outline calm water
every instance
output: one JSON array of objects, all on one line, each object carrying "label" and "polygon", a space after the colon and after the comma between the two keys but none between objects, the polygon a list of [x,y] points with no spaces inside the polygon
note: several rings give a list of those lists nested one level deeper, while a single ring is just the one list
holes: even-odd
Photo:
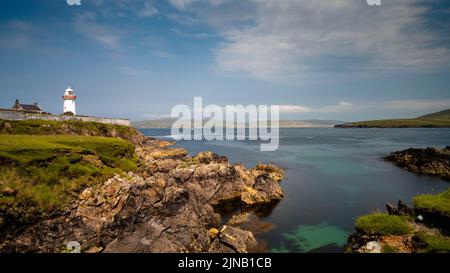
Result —
[{"label": "calm water", "polygon": [[[410,173],[379,159],[393,151],[414,147],[441,146],[450,145],[450,129],[361,129],[310,128],[306,129],[280,129],[280,146],[277,152],[259,152],[259,143],[246,141],[182,141],[176,144],[185,148],[192,154],[207,150],[228,156],[232,162],[241,162],[252,168],[257,162],[272,162],[286,169],[286,177],[282,184],[286,197],[266,216],[251,222],[252,230],[269,252],[328,252],[341,251],[348,234],[354,231],[354,220],[360,215],[379,210],[384,211],[386,202],[396,203],[400,199],[409,202],[414,195],[425,193],[435,193],[445,190],[450,184],[437,178],[422,176]],[[147,135],[162,138],[170,138],[170,129],[146,129],[142,131]]]}]

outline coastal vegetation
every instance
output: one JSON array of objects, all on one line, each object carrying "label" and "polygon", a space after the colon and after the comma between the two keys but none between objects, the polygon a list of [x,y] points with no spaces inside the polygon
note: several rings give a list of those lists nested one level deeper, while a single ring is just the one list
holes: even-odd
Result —
[{"label": "coastal vegetation", "polygon": [[356,233],[352,234],[349,238],[347,246],[347,251],[354,252],[368,252],[372,253],[377,252],[389,253],[398,252],[410,252],[425,253],[450,252],[449,222],[450,188],[444,192],[436,194],[419,195],[413,198],[414,208],[409,208],[400,201],[398,210],[388,203],[389,213],[375,213],[359,217],[355,223]]},{"label": "coastal vegetation", "polygon": [[359,217],[356,222],[356,229],[361,232],[371,235],[400,235],[407,234],[411,233],[412,229],[408,224],[404,217],[394,215],[390,215],[385,213],[376,213]]},{"label": "coastal vegetation", "polygon": [[426,212],[434,213],[442,215],[444,217],[450,218],[450,188],[446,191],[435,195],[428,194],[416,196],[413,200],[413,203],[416,209]]},{"label": "coastal vegetation", "polygon": [[[0,121],[0,252],[64,252],[68,241],[79,241],[82,252],[245,252],[256,247],[256,241],[252,233],[240,226],[244,222],[223,223],[219,215],[230,201],[238,200],[239,206],[226,211],[238,213],[240,208],[253,210],[261,206],[272,206],[284,197],[279,183],[283,178],[283,170],[273,165],[258,164],[254,169],[248,169],[241,164],[231,164],[226,157],[207,151],[191,157],[183,148],[170,148],[172,142],[159,140],[144,136],[134,128],[85,122],[56,122],[29,120],[25,121]],[[130,227],[137,232],[131,236],[138,236],[138,245],[130,244],[134,239],[128,236]],[[211,235],[210,230],[217,230]]]},{"label": "coastal vegetation", "polygon": [[430,234],[423,232],[418,232],[413,238],[414,241],[418,248],[418,252],[425,253],[450,253],[450,237],[437,234]]},{"label": "coastal vegetation", "polygon": [[30,222],[40,217],[59,210],[69,203],[78,193],[83,188],[103,180],[117,173],[124,173],[137,169],[138,160],[134,152],[134,145],[127,141],[115,138],[80,136],[53,136],[31,135],[0,135],[0,212],[7,218],[14,218],[14,222]]},{"label": "coastal vegetation", "polygon": [[347,123],[335,125],[336,128],[446,128],[450,127],[450,109],[410,119],[393,119],[375,120],[356,122]]},{"label": "coastal vegetation", "polygon": [[135,144],[139,144],[143,137],[138,130],[132,127],[92,122],[87,122],[75,120],[71,120],[62,122],[58,121],[38,120],[27,120],[19,121],[1,120],[0,118],[0,134],[19,135],[65,135],[88,136],[97,136],[121,138],[129,141]]},{"label": "coastal vegetation", "polygon": [[[356,232],[349,237],[346,250],[350,252],[376,253],[381,252],[391,253],[396,252],[418,252],[423,253],[450,252],[450,187],[446,191],[435,194],[423,194],[415,196],[412,201],[413,207],[411,208],[400,200],[397,207],[386,203],[387,213],[375,213],[359,217],[355,224]],[[409,149],[392,153],[383,159],[414,173],[438,176],[444,179],[448,180],[450,172],[450,146],[443,148]]]}]

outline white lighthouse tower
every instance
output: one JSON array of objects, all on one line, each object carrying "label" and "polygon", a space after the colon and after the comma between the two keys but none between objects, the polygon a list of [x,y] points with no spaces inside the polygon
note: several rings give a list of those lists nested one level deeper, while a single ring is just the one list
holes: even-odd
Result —
[{"label": "white lighthouse tower", "polygon": [[75,102],[77,98],[74,94],[74,92],[71,88],[70,86],[65,90],[63,98],[64,102],[64,114],[71,114],[76,115],[76,106]]}]

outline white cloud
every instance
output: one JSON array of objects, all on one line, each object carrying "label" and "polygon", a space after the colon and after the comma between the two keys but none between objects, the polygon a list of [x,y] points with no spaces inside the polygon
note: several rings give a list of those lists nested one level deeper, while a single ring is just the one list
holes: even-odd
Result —
[{"label": "white cloud", "polygon": [[254,10],[244,9],[243,13],[252,14],[253,24],[239,25],[221,32],[225,42],[216,50],[217,64],[222,71],[231,72],[246,73],[257,78],[266,79],[300,78],[311,75],[344,74],[362,74],[367,75],[380,73],[407,72],[427,72],[443,66],[448,66],[450,59],[450,51],[447,45],[440,45],[441,37],[424,26],[424,16],[428,11],[424,6],[418,5],[419,0],[399,0],[383,3],[383,7],[370,7],[361,1],[343,0],[328,0],[298,1],[294,0],[274,1],[252,0]]},{"label": "white cloud", "polygon": [[336,113],[347,112],[351,112],[363,109],[365,107],[361,105],[356,105],[352,103],[348,102],[342,102],[344,101],[340,102],[336,105],[331,105],[320,108],[316,110],[317,112],[326,113]]},{"label": "white cloud", "polygon": [[395,100],[386,102],[379,106],[381,109],[394,110],[409,110],[426,111],[435,110],[450,109],[450,99],[442,99],[438,100],[430,99],[428,100]]},{"label": "white cloud", "polygon": [[146,70],[137,68],[128,66],[122,66],[120,69],[123,74],[129,76],[137,76],[146,74],[149,72]]},{"label": "white cloud", "polygon": [[96,15],[92,13],[84,13],[86,14],[81,14],[76,17],[74,24],[75,29],[87,37],[111,49],[119,51],[122,50],[122,46],[121,41],[125,38],[125,33],[122,31],[99,23],[95,21]]},{"label": "white cloud", "polygon": [[363,111],[382,110],[394,110],[399,111],[406,110],[412,112],[420,112],[435,111],[450,108],[450,99],[425,99],[423,100],[395,100],[375,102],[360,102],[354,103],[342,101],[334,105],[329,105],[318,107],[310,107],[302,105],[280,105],[280,112],[283,113],[347,113]]},{"label": "white cloud", "polygon": [[170,4],[176,8],[180,10],[184,10],[187,6],[195,1],[196,0],[169,0]]},{"label": "white cloud", "polygon": [[143,17],[151,17],[157,14],[158,14],[158,9],[157,9],[152,1],[145,1],[142,8],[137,11],[138,16]]},{"label": "white cloud", "polygon": [[98,13],[104,17],[110,19],[135,16],[142,17],[151,17],[157,15],[159,12],[155,5],[154,0],[113,0],[115,1],[107,0],[91,0],[93,4],[98,7]]},{"label": "white cloud", "polygon": [[164,59],[175,59],[176,57],[175,55],[169,52],[162,50],[152,50],[151,52],[154,56]]},{"label": "white cloud", "polygon": [[0,48],[5,49],[24,49],[32,47],[35,42],[36,33],[39,33],[39,29],[33,25],[27,22],[18,20],[13,20],[15,21],[10,21],[0,25],[0,35],[3,37],[9,37],[6,39],[0,39]]},{"label": "white cloud", "polygon": [[301,105],[280,105],[279,108],[281,113],[305,113],[310,112],[313,110],[309,108]]}]

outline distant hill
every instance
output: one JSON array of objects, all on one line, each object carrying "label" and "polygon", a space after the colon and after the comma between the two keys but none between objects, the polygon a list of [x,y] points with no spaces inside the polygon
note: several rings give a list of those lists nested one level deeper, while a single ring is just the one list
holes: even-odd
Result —
[{"label": "distant hill", "polygon": [[[328,128],[333,127],[337,124],[343,123],[341,122],[343,121],[311,119],[313,120],[280,120],[280,127],[285,128]],[[132,125],[138,128],[171,128],[172,124],[178,119],[172,118],[161,118],[163,119],[140,121],[136,122],[132,122]]]},{"label": "distant hill", "polygon": [[172,118],[160,118],[162,119],[149,120],[133,122],[132,123],[133,126],[139,128],[171,128],[172,124],[178,119]]},{"label": "distant hill", "polygon": [[394,119],[376,120],[356,122],[340,124],[335,125],[336,128],[450,128],[450,109],[449,109],[421,116],[411,119]]},{"label": "distant hill", "polygon": [[418,119],[450,119],[450,109],[446,109],[448,110],[445,110],[429,114],[418,117]]}]

